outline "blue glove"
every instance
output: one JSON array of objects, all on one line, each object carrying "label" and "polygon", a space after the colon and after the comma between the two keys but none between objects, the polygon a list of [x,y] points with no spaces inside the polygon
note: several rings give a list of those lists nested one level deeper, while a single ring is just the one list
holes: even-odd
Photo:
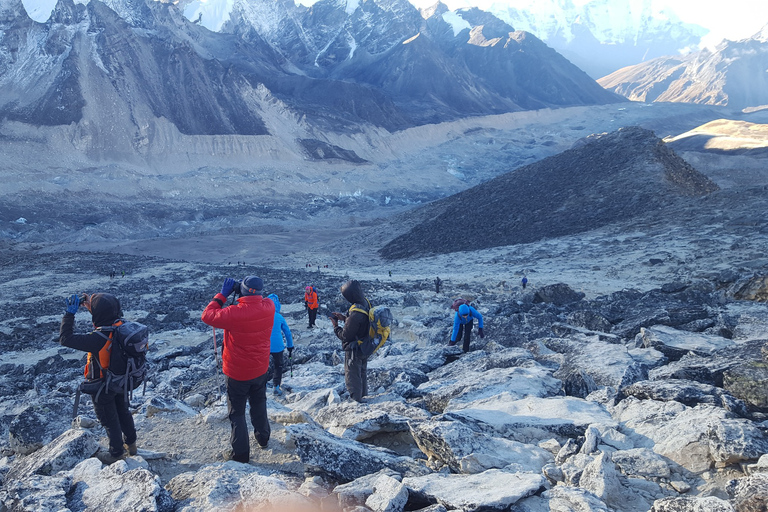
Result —
[{"label": "blue glove", "polygon": [[289,347],[287,348],[288,352],[288,356],[289,358],[292,357],[292,353],[294,349],[294,347]]},{"label": "blue glove", "polygon": [[234,279],[230,278],[226,278],[222,286],[221,293],[221,294],[227,297],[233,292],[236,283]]},{"label": "blue glove", "polygon": [[484,333],[483,328],[479,328],[478,331],[478,335],[479,333],[480,338],[484,338]]},{"label": "blue glove", "polygon": [[80,300],[77,294],[72,294],[66,301],[66,312],[74,315],[79,310]]}]

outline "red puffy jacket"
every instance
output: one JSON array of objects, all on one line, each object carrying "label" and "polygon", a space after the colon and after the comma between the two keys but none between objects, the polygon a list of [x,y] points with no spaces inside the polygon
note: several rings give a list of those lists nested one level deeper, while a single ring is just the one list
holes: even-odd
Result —
[{"label": "red puffy jacket", "polygon": [[239,381],[248,381],[265,374],[268,369],[270,353],[270,338],[274,319],[275,307],[273,302],[259,295],[241,296],[235,304],[222,308],[227,299],[221,294],[217,294],[204,310],[201,319],[205,324],[224,329],[224,338],[222,354],[223,372],[227,376]]}]

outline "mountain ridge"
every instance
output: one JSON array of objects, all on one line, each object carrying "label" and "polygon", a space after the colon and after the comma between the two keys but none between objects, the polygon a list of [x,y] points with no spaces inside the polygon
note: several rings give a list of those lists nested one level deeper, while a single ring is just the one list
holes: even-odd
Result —
[{"label": "mountain ridge", "polygon": [[678,156],[650,131],[637,127],[628,127],[612,133],[593,137],[577,147],[499,176],[489,181],[430,204],[413,212],[413,217],[425,219],[408,231],[390,241],[380,249],[379,254],[386,259],[407,258],[474,250],[507,245],[522,244],[579,233],[623,221],[661,209],[678,198],[703,196],[718,190],[718,186]]},{"label": "mountain ridge", "polygon": [[762,107],[768,104],[768,74],[764,73],[768,66],[768,39],[762,38],[768,31],[768,26],[752,37],[738,41],[727,41],[717,46],[714,50],[706,49],[688,55],[660,57],[638,65],[626,67],[599,79],[598,83],[607,89],[622,95],[633,101],[658,102],[687,102],[727,106],[742,109]]}]

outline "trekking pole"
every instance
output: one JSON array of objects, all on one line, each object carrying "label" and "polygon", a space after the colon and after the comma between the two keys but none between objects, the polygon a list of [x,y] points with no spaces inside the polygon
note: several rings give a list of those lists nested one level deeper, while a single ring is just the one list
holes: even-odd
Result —
[{"label": "trekking pole", "polygon": [[290,375],[291,379],[293,377],[292,364],[292,355],[293,354],[289,355],[290,369]]},{"label": "trekking pole", "polygon": [[73,414],[72,418],[75,419],[77,418],[80,399],[81,391],[79,386],[78,386],[75,397],[74,402]]},{"label": "trekking pole", "polygon": [[219,395],[220,399],[222,395],[220,381],[218,374],[219,370],[219,360],[216,341],[216,329],[217,328],[213,327],[213,337],[214,351],[216,368],[215,372],[216,374],[215,378]]}]

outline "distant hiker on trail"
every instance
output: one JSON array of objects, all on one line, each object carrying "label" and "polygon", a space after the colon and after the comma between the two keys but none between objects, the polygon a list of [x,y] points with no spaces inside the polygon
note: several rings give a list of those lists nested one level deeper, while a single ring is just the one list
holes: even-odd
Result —
[{"label": "distant hiker on trail", "polygon": [[524,276],[521,281],[522,285],[522,288],[525,289],[527,285],[528,281],[527,277]]},{"label": "distant hiker on trail", "polygon": [[273,379],[273,393],[276,395],[282,395],[283,391],[281,387],[284,364],[283,352],[286,347],[283,338],[284,335],[287,342],[288,357],[291,358],[294,347],[292,335],[285,319],[280,313],[281,306],[277,294],[270,294],[267,298],[271,300],[275,305],[275,310],[274,321],[271,336],[271,340],[270,353],[274,372]]},{"label": "distant hiker on trail", "polygon": [[[112,335],[107,336],[97,329],[104,327],[110,327],[123,317],[119,300],[113,295],[106,293],[96,293],[90,296],[83,295],[82,305],[91,313],[94,331],[87,334],[74,334],[75,315],[81,304],[81,297],[72,294],[66,301],[66,311],[61,321],[59,341],[61,345],[88,353],[85,374],[88,381],[96,382],[104,379],[104,372],[110,365],[110,355],[112,347]],[[136,441],[137,435],[133,418],[129,409],[129,404],[123,393],[116,393],[104,388],[94,394],[92,402],[96,416],[106,431],[109,442],[109,455],[99,457],[106,465],[126,457],[126,450],[129,455],[136,455],[137,451]]]},{"label": "distant hiker on trail", "polygon": [[[266,385],[268,373],[271,334],[274,321],[275,305],[272,301],[263,298],[263,280],[255,276],[249,276],[239,283],[231,278],[225,279],[221,290],[206,307],[200,319],[209,326],[225,329],[222,352],[222,365],[226,380],[228,409],[231,426],[231,450],[229,459],[248,464],[250,455],[249,432],[246,421],[246,402],[250,403],[250,417],[256,440],[261,448],[266,448],[271,434],[267,413]],[[228,297],[237,288],[240,296],[234,304],[224,307]]]},{"label": "distant hiker on trail", "polygon": [[473,325],[473,319],[478,319],[478,333],[480,338],[484,338],[483,323],[483,317],[476,309],[466,304],[460,304],[455,314],[453,329],[449,346],[455,346],[458,339],[463,338],[463,351],[468,353],[470,345],[470,336]]},{"label": "distant hiker on trail", "polygon": [[[349,280],[341,286],[341,294],[352,306],[346,315],[336,312],[329,317],[334,327],[334,332],[342,342],[342,347],[345,353],[345,384],[351,398],[358,402],[362,402],[368,391],[367,386],[367,358],[362,355],[357,340],[362,340],[368,336],[369,330],[369,320],[368,315],[357,311],[352,311],[355,307],[368,311],[371,307],[369,302],[364,295],[361,284],[355,280]],[[339,321],[344,322],[343,328],[338,325]]]},{"label": "distant hiker on trail", "polygon": [[392,272],[393,271],[389,270],[389,277],[392,277]]},{"label": "distant hiker on trail", "polygon": [[313,286],[310,285],[305,287],[304,303],[308,313],[308,329],[315,327],[315,323],[318,310],[319,306],[318,296]]},{"label": "distant hiker on trail", "polygon": [[439,277],[440,276],[437,276],[434,281],[435,286],[436,294],[439,294],[440,292],[440,286],[442,283],[442,282]]}]

